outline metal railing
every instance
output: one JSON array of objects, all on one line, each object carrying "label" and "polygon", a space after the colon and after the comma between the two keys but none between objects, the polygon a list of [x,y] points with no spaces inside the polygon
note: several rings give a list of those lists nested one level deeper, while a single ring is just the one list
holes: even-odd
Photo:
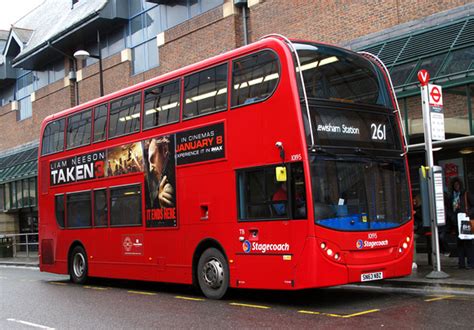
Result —
[{"label": "metal railing", "polygon": [[[11,257],[38,257],[38,233],[26,233],[24,234],[0,234],[0,249],[12,249]],[[2,257],[9,257],[2,253]]]}]

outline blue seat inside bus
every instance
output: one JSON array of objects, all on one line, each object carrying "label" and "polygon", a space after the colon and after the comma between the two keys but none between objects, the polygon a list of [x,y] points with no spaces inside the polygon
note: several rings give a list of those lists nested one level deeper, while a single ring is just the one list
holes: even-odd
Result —
[{"label": "blue seat inside bus", "polygon": [[394,228],[398,224],[391,222],[369,221],[363,222],[361,215],[352,215],[348,216],[343,216],[341,217],[317,220],[316,223],[321,225],[335,229],[346,230],[360,230],[383,229]]}]

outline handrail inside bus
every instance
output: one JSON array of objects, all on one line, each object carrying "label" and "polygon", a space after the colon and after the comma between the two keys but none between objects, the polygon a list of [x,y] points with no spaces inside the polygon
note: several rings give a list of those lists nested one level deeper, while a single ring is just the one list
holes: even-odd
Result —
[{"label": "handrail inside bus", "polygon": [[357,53],[363,56],[372,58],[375,61],[380,65],[385,72],[389,82],[391,91],[393,98],[395,101],[396,108],[394,112],[395,113],[397,113],[400,121],[400,125],[402,130],[404,142],[404,148],[405,152],[400,156],[405,156],[408,152],[408,147],[405,129],[403,123],[403,119],[402,119],[397,98],[394,92],[394,88],[393,83],[388,70],[386,66],[380,58],[373,54],[368,52],[362,51],[361,51]]},{"label": "handrail inside bus", "polygon": [[295,53],[295,57],[297,61],[297,64],[301,82],[304,98],[307,115],[309,127],[310,129],[311,145],[308,149],[313,150],[315,147],[315,142],[312,124],[311,121],[309,106],[307,96],[304,80],[303,74],[301,69],[301,65],[300,61],[299,56],[292,42],[286,37],[280,34],[269,34],[261,37],[259,40],[271,37],[275,37],[280,38],[287,43],[291,51]]}]

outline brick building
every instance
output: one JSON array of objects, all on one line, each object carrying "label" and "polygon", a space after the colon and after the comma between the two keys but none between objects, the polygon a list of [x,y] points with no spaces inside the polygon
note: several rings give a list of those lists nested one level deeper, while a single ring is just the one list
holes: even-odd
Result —
[{"label": "brick building", "polygon": [[289,37],[327,42],[356,50],[367,50],[379,56],[391,70],[411,149],[412,186],[417,189],[417,168],[423,163],[424,155],[417,144],[423,141],[421,110],[416,74],[420,68],[428,68],[434,82],[443,86],[445,109],[447,141],[436,154],[437,163],[450,168],[449,176],[460,176],[470,190],[474,190],[474,136],[473,113],[474,78],[474,4],[469,0],[421,1],[398,0],[372,1],[262,0],[199,0],[177,1],[147,0],[45,0],[42,4],[14,24],[9,31],[0,31],[0,178],[0,233],[33,232],[37,230],[36,181],[36,156],[41,122],[46,116],[100,96],[99,61],[92,57],[80,62],[73,57],[75,51],[82,49],[102,57],[103,88],[106,94],[237,47],[271,33],[278,33]]}]

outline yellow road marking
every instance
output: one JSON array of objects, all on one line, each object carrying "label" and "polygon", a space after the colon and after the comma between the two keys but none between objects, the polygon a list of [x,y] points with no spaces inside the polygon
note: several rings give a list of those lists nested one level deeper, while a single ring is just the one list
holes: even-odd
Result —
[{"label": "yellow road marking", "polygon": [[309,311],[301,310],[302,311],[298,311],[298,313],[306,314],[317,315],[321,315],[325,316],[341,318],[345,316],[342,315],[329,313],[317,312],[313,311]]},{"label": "yellow road marking", "polygon": [[316,315],[320,315],[323,313],[311,311],[300,310],[299,312],[298,310],[298,313],[307,314]]},{"label": "yellow road marking", "polygon": [[86,289],[99,290],[108,290],[108,288],[99,287],[89,286],[82,286]]},{"label": "yellow road marking", "polygon": [[194,301],[205,301],[205,299],[201,298],[186,297],[182,296],[175,296],[175,298],[180,299]]},{"label": "yellow road marking", "polygon": [[363,315],[376,312],[381,311],[378,309],[372,309],[374,310],[369,310],[356,313],[348,315],[344,315],[343,317],[345,318],[349,318],[351,317]]},{"label": "yellow road marking", "polygon": [[149,292],[139,291],[128,291],[126,292],[134,294],[149,295],[156,295],[156,293]]},{"label": "yellow road marking", "polygon": [[445,296],[442,296],[429,299],[423,300],[426,302],[441,301],[439,300],[449,299],[455,297],[454,295],[449,295]]},{"label": "yellow road marking", "polygon": [[363,315],[380,311],[379,309],[372,309],[374,310],[369,310],[351,314],[345,315],[330,313],[317,312],[313,311],[308,311],[302,310],[298,311],[298,313],[316,315],[320,315],[338,318],[349,318],[357,316]]},{"label": "yellow road marking", "polygon": [[63,286],[67,286],[68,284],[67,283],[57,282],[49,282],[50,284]]},{"label": "yellow road marking", "polygon": [[248,304],[238,303],[228,303],[233,306],[247,307],[252,308],[265,309],[269,309],[271,308],[267,306],[257,305]]}]

